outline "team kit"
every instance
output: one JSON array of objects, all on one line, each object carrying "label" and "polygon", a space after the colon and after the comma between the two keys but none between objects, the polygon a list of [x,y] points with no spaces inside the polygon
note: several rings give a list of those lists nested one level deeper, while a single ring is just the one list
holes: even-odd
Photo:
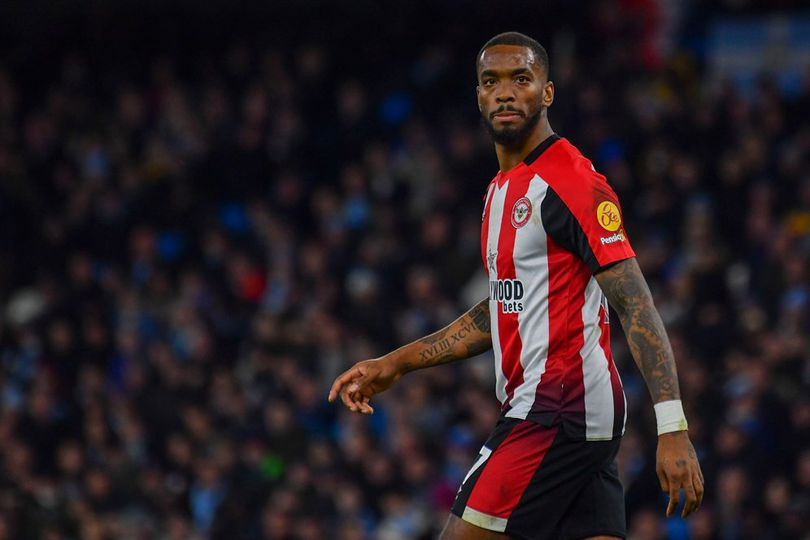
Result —
[{"label": "team kit", "polygon": [[[460,488],[452,512],[464,520],[489,530],[544,537],[538,529],[537,513],[563,518],[562,512],[578,514],[588,519],[565,519],[566,523],[581,523],[623,536],[624,500],[614,461],[626,421],[626,404],[621,381],[611,354],[607,301],[592,273],[605,265],[635,256],[622,226],[619,203],[614,192],[586,158],[567,140],[553,134],[511,171],[499,172],[486,189],[481,238],[483,263],[488,274],[492,340],[496,366],[496,392],[503,414]],[[549,532],[559,526],[554,519],[546,519]],[[502,482],[503,474],[511,478],[509,483]],[[580,354],[573,354],[569,347],[577,348]]]}]

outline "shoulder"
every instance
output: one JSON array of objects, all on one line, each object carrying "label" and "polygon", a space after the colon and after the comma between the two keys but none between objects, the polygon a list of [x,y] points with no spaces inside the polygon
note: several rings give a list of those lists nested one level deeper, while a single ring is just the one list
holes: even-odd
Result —
[{"label": "shoulder", "polygon": [[564,138],[549,149],[548,155],[544,155],[531,165],[537,176],[548,185],[541,207],[541,219],[548,234],[563,247],[579,256],[594,273],[615,261],[627,259],[635,255],[624,230],[621,209],[616,195],[603,176],[596,171],[591,162]]},{"label": "shoulder", "polygon": [[606,201],[617,204],[617,198],[615,193],[609,185],[604,175],[596,171],[591,161],[587,158],[572,144],[567,139],[563,138],[548,149],[544,155],[529,166],[569,208],[581,211],[594,210],[602,203]]}]

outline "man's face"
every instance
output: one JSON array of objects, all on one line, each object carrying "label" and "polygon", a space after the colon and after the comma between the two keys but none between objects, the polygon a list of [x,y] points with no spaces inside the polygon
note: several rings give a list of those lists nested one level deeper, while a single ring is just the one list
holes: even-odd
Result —
[{"label": "man's face", "polygon": [[486,49],[481,55],[478,62],[478,81],[477,92],[479,108],[483,119],[495,143],[506,145],[519,144],[529,135],[539,121],[546,107],[552,105],[554,92],[553,83],[547,81],[547,75],[531,49],[527,47],[511,45],[497,45]]}]

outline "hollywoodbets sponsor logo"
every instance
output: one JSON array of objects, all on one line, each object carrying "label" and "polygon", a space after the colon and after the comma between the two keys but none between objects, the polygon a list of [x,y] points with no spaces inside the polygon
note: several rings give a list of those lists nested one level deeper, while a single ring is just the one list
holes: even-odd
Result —
[{"label": "hollywoodbets sponsor logo", "polygon": [[524,311],[524,305],[523,301],[524,293],[524,285],[519,279],[501,279],[489,282],[490,290],[490,294],[489,298],[500,303],[502,308],[502,313],[519,313]]}]

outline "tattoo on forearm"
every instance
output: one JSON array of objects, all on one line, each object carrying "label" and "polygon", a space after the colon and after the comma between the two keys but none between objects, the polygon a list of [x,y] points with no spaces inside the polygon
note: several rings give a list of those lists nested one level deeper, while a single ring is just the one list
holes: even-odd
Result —
[{"label": "tattoo on forearm", "polygon": [[654,402],[679,399],[680,395],[674,356],[661,319],[652,302],[651,295],[641,272],[635,259],[627,259],[596,275],[597,279],[609,301],[618,314],[625,332],[630,350],[646,382]]},{"label": "tattoo on forearm", "polygon": [[426,344],[434,344],[444,340],[449,328],[445,328],[432,334],[421,339],[419,341]]},{"label": "tattoo on forearm", "polygon": [[445,328],[419,340],[418,343],[426,346],[418,352],[418,365],[408,364],[406,368],[410,370],[467,358],[481,353],[491,348],[491,338],[488,300],[483,300],[461,317]]},{"label": "tattoo on forearm", "polygon": [[469,315],[471,318],[474,325],[482,332],[489,333],[491,326],[490,319],[489,300],[483,300],[469,311]]}]

